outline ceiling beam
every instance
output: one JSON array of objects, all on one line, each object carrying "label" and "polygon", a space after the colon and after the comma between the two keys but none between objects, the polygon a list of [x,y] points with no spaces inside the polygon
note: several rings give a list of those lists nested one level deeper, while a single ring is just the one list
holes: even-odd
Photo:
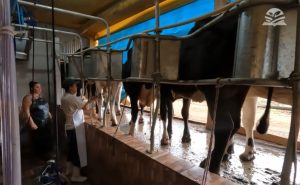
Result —
[{"label": "ceiling beam", "polygon": [[[110,27],[110,33],[115,32],[125,28],[139,23],[145,21],[154,17],[154,13],[155,7],[153,6],[149,8],[132,16],[125,19],[111,26]],[[167,0],[165,1],[160,3],[160,10],[161,14],[184,5],[192,2],[196,0]],[[97,39],[106,35],[106,30],[103,29],[97,33],[94,37],[94,39]]]},{"label": "ceiling beam", "polygon": [[230,2],[227,0],[215,0],[214,3],[214,9],[216,10],[221,8]]},{"label": "ceiling beam", "polygon": [[[141,4],[141,0],[121,0],[123,1],[117,0],[113,0],[117,3],[112,3],[112,6],[106,8],[105,10],[99,11],[100,12],[95,14],[98,16],[103,17],[107,19],[108,20],[119,14],[119,15],[124,13],[124,10],[130,9],[130,7],[136,6]],[[88,21],[82,25],[82,28],[84,28],[80,30],[80,34],[87,34],[88,31],[94,28],[94,26],[98,23],[96,23],[92,21]],[[153,2],[148,0],[143,3],[142,6],[148,6],[146,5],[150,3],[148,2]],[[101,30],[104,27],[100,27]],[[136,11],[140,11],[142,10],[138,10]],[[149,4],[148,7],[150,6]],[[129,10],[131,11],[133,10]],[[111,22],[110,20],[109,22]]]}]

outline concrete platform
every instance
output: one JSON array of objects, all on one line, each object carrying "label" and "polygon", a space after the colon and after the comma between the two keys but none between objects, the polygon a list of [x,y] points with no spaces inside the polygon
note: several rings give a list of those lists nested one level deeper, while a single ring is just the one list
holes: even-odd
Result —
[{"label": "concrete platform", "polygon": [[[205,170],[189,162],[173,156],[169,151],[156,150],[152,155],[145,152],[150,147],[146,143],[134,137],[128,135],[120,131],[113,137],[116,129],[111,127],[104,128],[100,129],[93,125],[86,123],[88,161],[89,181],[91,185],[172,185],[194,185],[201,184],[202,176]],[[232,185],[234,183],[219,176],[208,172],[207,185]]]}]

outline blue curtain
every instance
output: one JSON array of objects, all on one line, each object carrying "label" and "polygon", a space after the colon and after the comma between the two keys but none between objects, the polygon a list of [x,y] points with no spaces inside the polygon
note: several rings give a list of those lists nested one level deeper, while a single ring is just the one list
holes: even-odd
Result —
[{"label": "blue curtain", "polygon": [[[160,16],[160,27],[165,26],[188,20],[205,14],[214,11],[214,0],[197,0],[193,2],[174,10],[165,13]],[[153,29],[155,26],[155,19],[153,18],[143,22],[135,25],[117,32],[113,33],[111,36],[111,41],[113,41],[126,36],[133,34],[139,33],[149,29]],[[181,26],[165,30],[160,34],[167,35],[172,35],[179,36],[186,35],[191,28],[193,27],[194,23],[192,23]],[[125,49],[128,43],[128,39],[111,45],[113,49]],[[100,38],[98,43],[101,45],[106,43],[106,37]],[[127,53],[123,53],[123,62],[127,61]]]}]

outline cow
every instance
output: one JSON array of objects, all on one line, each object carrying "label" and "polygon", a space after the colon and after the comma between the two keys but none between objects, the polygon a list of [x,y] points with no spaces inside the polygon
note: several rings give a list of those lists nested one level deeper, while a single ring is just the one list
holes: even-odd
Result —
[{"label": "cow", "polygon": [[[104,101],[108,104],[107,109],[107,113],[111,112],[111,116],[112,126],[114,126],[118,125],[117,117],[115,116],[120,115],[121,110],[120,105],[120,101],[122,82],[116,81],[110,81],[110,89],[109,86],[108,81],[92,80],[90,80],[86,82],[89,87],[88,87],[86,92],[87,92],[89,96],[95,95],[99,97],[97,101],[99,119],[100,121],[101,122],[105,116],[104,117],[102,109],[103,105],[103,101]],[[103,71],[104,72],[108,69],[106,61],[102,63],[100,63],[98,67],[100,67]],[[84,60],[89,57],[90,57],[91,53],[92,52],[88,51],[83,54],[83,56]],[[95,85],[96,88],[89,88],[94,85]],[[116,106],[117,110],[115,112],[115,103],[117,104]],[[89,91],[92,91],[90,95]],[[86,49],[88,48],[84,48],[82,49]]]},{"label": "cow", "polygon": [[[238,18],[235,14],[235,16],[226,17],[225,19],[190,38],[183,40],[181,44],[180,54],[179,75],[178,80],[197,80],[221,78],[229,78],[233,77],[234,60]],[[208,106],[208,110],[211,115],[216,111],[216,124],[214,132],[215,138],[214,148],[211,155],[211,161],[208,170],[214,173],[219,173],[221,162],[228,142],[240,127],[240,121],[241,109],[245,98],[249,88],[248,86],[228,85],[219,88],[218,98],[217,93],[216,85],[201,85],[185,86],[182,89],[182,85],[168,85],[167,88],[162,86],[161,113],[163,124],[167,123],[163,119],[168,103],[168,99],[174,91],[177,94],[183,94],[186,96],[190,96],[199,90],[204,94]],[[192,33],[212,19],[212,17],[204,20],[197,22],[190,32]],[[204,167],[206,159],[200,164]],[[218,99],[216,107],[215,105],[215,101],[217,97]]]},{"label": "cow", "polygon": [[267,104],[266,109],[262,116],[256,129],[260,134],[266,134],[269,124],[269,111],[271,104],[271,100],[278,102],[283,104],[292,105],[292,90],[289,88],[276,88],[256,87],[251,87],[248,92],[247,97],[244,103],[242,111],[243,113],[242,120],[246,135],[246,143],[244,152],[240,156],[241,161],[250,161],[255,158],[254,153],[255,153],[254,148],[254,144],[253,129],[255,125],[255,121],[256,103],[257,97],[267,98]]},{"label": "cow", "polygon": [[[154,102],[155,98],[154,96],[153,98],[153,88],[152,84],[148,83],[132,82],[124,82],[123,84],[127,95],[129,96],[131,104],[131,119],[129,123],[130,125],[129,135],[134,135],[134,130],[138,115],[138,103],[139,103],[141,114],[139,118],[139,122],[140,124],[144,122],[143,119],[143,111],[145,106],[149,106]],[[129,49],[127,56],[128,60],[123,64],[122,71],[122,78],[125,79],[129,77],[130,77],[131,70],[132,56],[132,49]],[[186,119],[185,112],[184,113],[183,110],[187,110],[186,109],[183,105],[182,110],[182,116],[185,118],[184,125],[184,133],[189,132],[188,125],[188,116]],[[172,127],[172,122],[169,120],[172,120],[173,115],[173,111],[172,106],[169,110],[168,115],[169,119],[168,130],[172,130],[171,125]],[[183,142],[189,142],[188,140],[190,137],[185,134],[183,136]],[[163,144],[166,142],[162,138],[161,143]],[[177,96],[176,99],[181,98],[181,97]],[[186,100],[190,102],[190,101],[191,100],[187,99]],[[163,93],[162,90],[161,93]],[[166,132],[166,130],[163,131]]]},{"label": "cow", "polygon": [[[108,92],[109,90],[108,86],[107,81],[95,81],[96,89],[97,94],[99,98],[97,102],[99,112],[98,110],[98,113],[100,122],[104,117],[102,109],[103,105],[103,99],[107,104],[108,102],[108,108],[107,113],[111,112],[111,116],[112,126],[115,126],[119,124],[117,120],[117,115],[120,115],[121,111],[120,104],[120,100],[122,83],[117,81],[111,81],[111,92]],[[117,109],[115,112],[115,106]],[[111,94],[110,95],[110,96],[107,95]],[[116,102],[116,106],[115,105]]]},{"label": "cow", "polygon": [[[123,82],[123,85],[127,95],[129,96],[131,105],[131,118],[130,123],[129,121],[130,127],[129,134],[132,135],[134,134],[135,122],[136,124],[138,113],[138,101],[141,109],[141,116],[139,119],[139,123],[143,123],[143,111],[145,106],[149,106],[153,103],[154,99],[152,91],[153,90],[152,86],[153,85],[148,83],[132,82]],[[132,55],[132,49],[129,49],[127,55],[127,61],[123,64],[122,69],[122,79],[126,79],[126,78],[130,77],[131,73]]]},{"label": "cow", "polygon": [[[248,86],[227,85],[219,88],[219,93],[217,107],[215,107],[214,102],[216,97],[216,89],[214,85],[198,85],[186,86],[183,88],[179,85],[161,85],[161,102],[160,113],[164,126],[168,131],[171,136],[172,128],[171,123],[173,110],[171,104],[176,98],[174,94],[184,97],[183,110],[188,110],[191,97],[195,96],[195,93],[199,92],[203,93],[207,101],[209,113],[213,114],[215,108],[216,112],[215,145],[212,154],[212,159],[209,168],[210,172],[218,173],[223,156],[229,142],[234,134],[240,127],[240,123],[241,109],[249,88]],[[237,16],[232,16],[226,19],[191,38],[182,41],[180,55],[180,61],[179,76],[178,80],[195,80],[219,78],[228,78],[233,77],[233,71],[235,46],[237,27]],[[131,100],[132,104],[132,115],[130,132],[132,135],[137,116],[138,108],[137,103],[143,84],[145,89],[151,90],[151,84],[144,84],[136,82],[137,83],[128,83],[124,84],[125,89]],[[130,60],[131,54],[129,54],[127,63],[124,67],[127,74],[123,73],[123,79],[130,76]],[[185,128],[182,140],[188,142],[190,139],[187,123],[185,120]],[[207,19],[196,23],[195,27],[189,32],[192,33],[211,19]],[[162,144],[168,144],[169,140],[168,134],[164,130],[162,140]],[[188,116],[188,112],[182,111],[183,119],[187,120]],[[168,128],[166,126],[167,116],[169,121]],[[200,164],[205,165],[205,160]]]},{"label": "cow", "polygon": [[[253,130],[255,123],[256,100],[258,96],[259,97],[268,99],[267,104],[265,111],[261,117],[258,122],[257,129],[258,133],[262,134],[266,134],[269,124],[270,100],[284,104],[291,105],[292,101],[292,92],[290,88],[272,88],[275,89],[270,92],[271,88],[263,87],[250,87],[243,105],[242,110],[242,120],[243,126],[245,130],[246,136],[246,142],[244,152],[239,156],[242,161],[252,161],[255,157]],[[183,98],[183,106],[181,112],[185,126],[182,139],[182,143],[187,143],[191,141],[188,126],[189,109],[191,100],[198,102],[202,102],[205,101],[205,97],[201,92],[196,89],[192,90],[193,94],[189,94],[186,92],[180,92],[183,88],[175,89],[176,95],[173,90],[171,94],[163,94],[164,97],[168,97],[166,105],[166,111],[162,110],[161,116],[163,121],[167,120],[166,119],[166,115],[168,115],[168,124],[167,128],[168,136],[164,136],[163,145],[169,144],[169,138],[171,138],[172,132],[172,116],[171,116],[173,108],[171,103],[175,100],[179,98]],[[230,155],[233,151],[233,141],[229,141],[228,150],[225,155]],[[165,84],[162,89],[167,87]]]}]

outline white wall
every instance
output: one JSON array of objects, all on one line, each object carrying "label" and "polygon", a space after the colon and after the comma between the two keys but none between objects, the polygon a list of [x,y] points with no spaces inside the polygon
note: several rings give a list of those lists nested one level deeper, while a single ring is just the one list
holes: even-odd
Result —
[{"label": "white wall", "polygon": [[[50,96],[51,104],[53,104],[53,96],[54,92],[52,70],[53,63],[52,62],[52,43],[48,44],[49,57],[50,81],[50,88],[48,88],[47,65],[46,47],[46,43],[39,42],[35,42],[35,58],[34,56],[35,64],[35,68],[34,72],[35,79],[33,80],[40,82],[42,86],[43,90],[42,96],[49,101],[48,92],[50,89],[51,94]],[[32,79],[32,58],[33,60],[32,52],[33,52],[32,48],[33,44],[31,44],[31,48],[29,56],[28,61],[16,61],[17,87],[18,104],[21,105],[22,99],[24,95],[29,93],[29,89],[28,84]],[[56,35],[59,39],[61,43],[65,44],[72,41],[76,38],[70,35],[60,34],[57,33]],[[35,38],[45,39],[47,32],[48,36],[48,40],[52,40],[52,33],[50,32],[39,31],[35,31]],[[83,43],[84,47],[89,46],[89,40],[84,38]],[[58,29],[68,31],[73,31],[57,27],[54,29]],[[43,27],[43,25],[38,25],[39,27]],[[51,28],[50,26],[47,27]]]}]

